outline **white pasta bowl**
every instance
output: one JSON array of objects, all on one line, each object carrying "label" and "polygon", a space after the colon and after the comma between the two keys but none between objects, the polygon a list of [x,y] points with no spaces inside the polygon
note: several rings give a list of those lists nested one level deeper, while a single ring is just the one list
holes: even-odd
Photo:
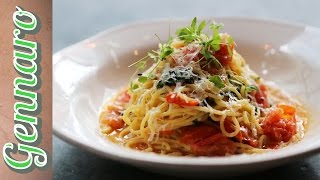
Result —
[{"label": "white pasta bowl", "polygon": [[110,142],[100,134],[98,119],[100,110],[106,100],[120,88],[127,84],[134,69],[127,66],[145,55],[147,51],[157,47],[158,39],[153,35],[156,34],[164,41],[168,38],[169,28],[172,35],[177,28],[189,24],[190,19],[172,19],[138,22],[110,29],[58,52],[53,56],[53,129],[55,134],[70,143],[87,150],[108,158],[130,164],[144,169],[162,173],[196,177],[213,175],[218,176],[229,176],[261,170],[276,166],[320,152],[320,85],[319,81],[320,73],[320,33],[319,29],[302,25],[276,21],[229,17],[227,18],[209,18],[226,25],[222,32],[227,32],[233,36],[237,44],[237,51],[244,57],[251,68],[267,80],[271,80],[295,97],[301,100],[308,110],[310,115],[308,128],[304,138],[301,142],[276,150],[260,154],[246,154],[223,157],[174,157],[136,151],[119,146]]}]

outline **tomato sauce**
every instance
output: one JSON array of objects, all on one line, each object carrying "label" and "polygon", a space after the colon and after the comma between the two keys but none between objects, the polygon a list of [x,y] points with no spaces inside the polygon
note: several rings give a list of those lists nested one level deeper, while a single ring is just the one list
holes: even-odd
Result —
[{"label": "tomato sauce", "polygon": [[296,125],[295,112],[295,108],[289,105],[286,105],[282,104],[277,106],[277,108],[270,112],[266,117],[262,125],[263,133],[268,137],[267,142],[265,146],[267,148],[275,148],[281,142],[288,142],[296,133]]},{"label": "tomato sauce", "polygon": [[200,156],[223,156],[228,155],[235,154],[236,150],[236,146],[235,143],[228,138],[222,134],[219,128],[207,125],[201,125],[197,126],[191,126],[182,128],[182,132],[180,136],[180,142],[185,144],[190,145],[193,154]]}]

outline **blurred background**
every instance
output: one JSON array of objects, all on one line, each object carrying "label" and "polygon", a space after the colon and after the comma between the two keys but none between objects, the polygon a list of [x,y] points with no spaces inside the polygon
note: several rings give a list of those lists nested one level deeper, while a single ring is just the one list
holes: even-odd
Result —
[{"label": "blurred background", "polygon": [[[139,20],[143,20],[159,18],[181,17],[208,16],[243,16],[267,19],[278,19],[286,21],[301,23],[317,27],[320,27],[319,12],[320,0],[219,0],[156,0],[115,0],[111,1],[105,0],[75,0],[71,1],[57,0],[53,0],[53,52],[55,52],[113,26]],[[109,160],[101,158],[93,154],[86,152],[66,143],[54,135],[53,142],[53,157],[54,179],[66,179],[70,180],[93,179],[115,179],[142,178],[151,177],[155,178],[178,179],[173,177],[167,177],[142,171],[133,167],[125,165]],[[320,180],[320,156],[318,155],[291,164],[266,171],[239,177],[235,179],[268,179],[273,178],[311,180]]]},{"label": "blurred background", "polygon": [[320,25],[319,14],[320,0],[228,0],[112,0],[71,0],[67,1],[61,0],[53,0],[53,24],[54,52],[64,47],[93,35],[110,27],[138,20],[160,18],[181,17],[208,16],[246,16],[260,18],[272,18],[280,19],[292,22],[297,22],[319,27]]}]

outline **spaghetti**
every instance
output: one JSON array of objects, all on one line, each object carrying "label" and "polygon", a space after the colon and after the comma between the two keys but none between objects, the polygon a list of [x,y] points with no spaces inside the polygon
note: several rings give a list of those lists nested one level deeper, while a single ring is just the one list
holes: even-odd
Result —
[{"label": "spaghetti", "polygon": [[201,33],[206,24],[203,20],[198,27],[195,18],[190,27],[185,27],[178,30],[176,38],[170,38],[166,44],[160,43],[159,50],[150,52],[147,56],[132,64],[142,71],[149,59],[154,62],[152,66],[132,80],[129,86],[120,92],[104,109],[100,117],[101,132],[111,140],[127,147],[143,151],[171,155],[212,156],[222,156],[245,153],[256,153],[265,151],[269,149],[276,149],[298,141],[302,139],[307,121],[306,112],[300,103],[276,87],[269,84],[252,71],[241,56],[234,48],[236,44],[230,35],[218,33],[223,25],[215,23],[209,25],[214,35],[210,36]]}]

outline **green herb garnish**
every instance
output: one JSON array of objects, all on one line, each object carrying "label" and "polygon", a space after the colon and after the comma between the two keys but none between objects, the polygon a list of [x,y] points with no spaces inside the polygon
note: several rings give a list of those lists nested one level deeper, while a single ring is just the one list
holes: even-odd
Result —
[{"label": "green herb garnish", "polygon": [[[147,54],[148,55],[144,57],[134,63],[128,66],[131,67],[133,66],[137,68],[137,72],[146,68],[147,61],[151,59],[152,61],[153,59],[154,63],[158,63],[156,65],[147,76],[140,76],[138,79],[139,82],[143,83],[147,81],[148,79],[152,79],[156,76],[153,73],[153,72],[159,64],[159,62],[164,60],[174,52],[173,48],[170,46],[173,40],[173,38],[171,37],[169,37],[168,43],[162,43],[162,42],[158,36],[156,34],[156,36],[159,40],[159,50],[157,51],[152,50],[152,51]],[[138,88],[138,85],[135,84],[130,86],[133,90]]]},{"label": "green herb garnish", "polygon": [[139,82],[141,83],[145,83],[148,79],[148,77],[144,76],[140,76],[138,79]]},{"label": "green herb garnish", "polygon": [[247,93],[251,93],[250,92],[258,90],[257,86],[253,85],[249,85],[245,87],[245,90]]},{"label": "green herb garnish", "polygon": [[131,91],[135,90],[139,88],[139,85],[137,84],[135,84],[131,82],[130,85],[130,89]]},{"label": "green herb garnish", "polygon": [[210,82],[214,83],[215,86],[219,88],[221,88],[225,87],[224,83],[219,75],[212,75],[214,76],[210,76],[209,79]]},{"label": "green herb garnish", "polygon": [[202,31],[205,27],[206,26],[206,22],[204,21],[203,20],[197,28],[197,18],[195,17],[192,21],[190,27],[185,27],[177,30],[176,33],[178,37],[180,40],[184,40],[185,42],[189,43],[197,39],[200,39],[200,36]]},{"label": "green herb garnish", "polygon": [[174,52],[173,48],[169,45],[171,44],[162,44],[158,45],[160,46],[160,51],[158,55],[160,59],[160,60],[164,60],[165,59]]},{"label": "green herb garnish", "polygon": [[221,39],[219,33],[219,29],[220,31],[223,27],[223,24],[218,23],[214,23],[210,25],[210,28],[213,32],[212,38],[208,42],[213,50],[216,51],[218,51],[220,49]]},{"label": "green herb garnish", "polygon": [[135,66],[138,70],[143,70],[146,66],[147,60],[149,57],[149,53],[148,55],[144,57],[139,60],[128,66],[129,67]]},{"label": "green herb garnish", "polygon": [[[211,65],[218,69],[223,67],[219,60],[215,56],[215,52],[220,50],[221,45],[227,45],[229,53],[229,55],[232,55],[232,50],[230,45],[234,43],[233,37],[228,37],[226,41],[222,42],[219,32],[223,27],[223,24],[217,23],[213,23],[208,26],[212,32],[212,36],[210,37],[202,33],[207,24],[206,21],[197,22],[197,18],[195,16],[189,26],[178,29],[176,32],[178,38],[186,43],[190,43],[193,42],[197,44],[202,45],[200,53],[204,56],[200,58],[206,60],[205,65],[201,64],[203,67]],[[163,43],[159,37],[160,36],[155,35],[159,40],[159,49],[156,51],[154,50],[148,53],[148,55],[139,60],[128,67],[134,66],[137,68],[137,72],[146,68],[148,60],[152,60],[156,64],[149,72],[149,73],[139,77],[137,82],[144,83],[149,79],[154,79],[155,77],[154,72],[160,63],[165,60],[169,57],[174,53],[174,48],[170,47],[173,41],[173,37],[169,37],[167,43]],[[187,72],[181,69],[177,70],[173,74],[173,72],[167,76],[163,76],[158,80],[157,89],[166,85],[170,86],[180,82],[185,84],[192,83],[198,78],[198,75],[186,76],[182,75]],[[216,87],[221,88],[225,87],[224,82],[219,75],[209,76],[209,80],[214,83]],[[135,89],[139,88],[139,83],[135,84],[131,83],[131,89]],[[248,87],[248,93],[252,88]],[[236,81],[232,83],[240,84]]]},{"label": "green herb garnish", "polygon": [[202,41],[201,43],[203,46],[200,52],[205,58],[208,62],[205,66],[211,64],[209,63],[213,63],[216,68],[222,68],[222,66],[219,60],[214,57],[213,54],[214,52],[219,50],[220,49],[221,39],[219,34],[219,30],[223,28],[223,24],[214,23],[210,25],[210,28],[213,32],[212,38],[207,41]]}]

